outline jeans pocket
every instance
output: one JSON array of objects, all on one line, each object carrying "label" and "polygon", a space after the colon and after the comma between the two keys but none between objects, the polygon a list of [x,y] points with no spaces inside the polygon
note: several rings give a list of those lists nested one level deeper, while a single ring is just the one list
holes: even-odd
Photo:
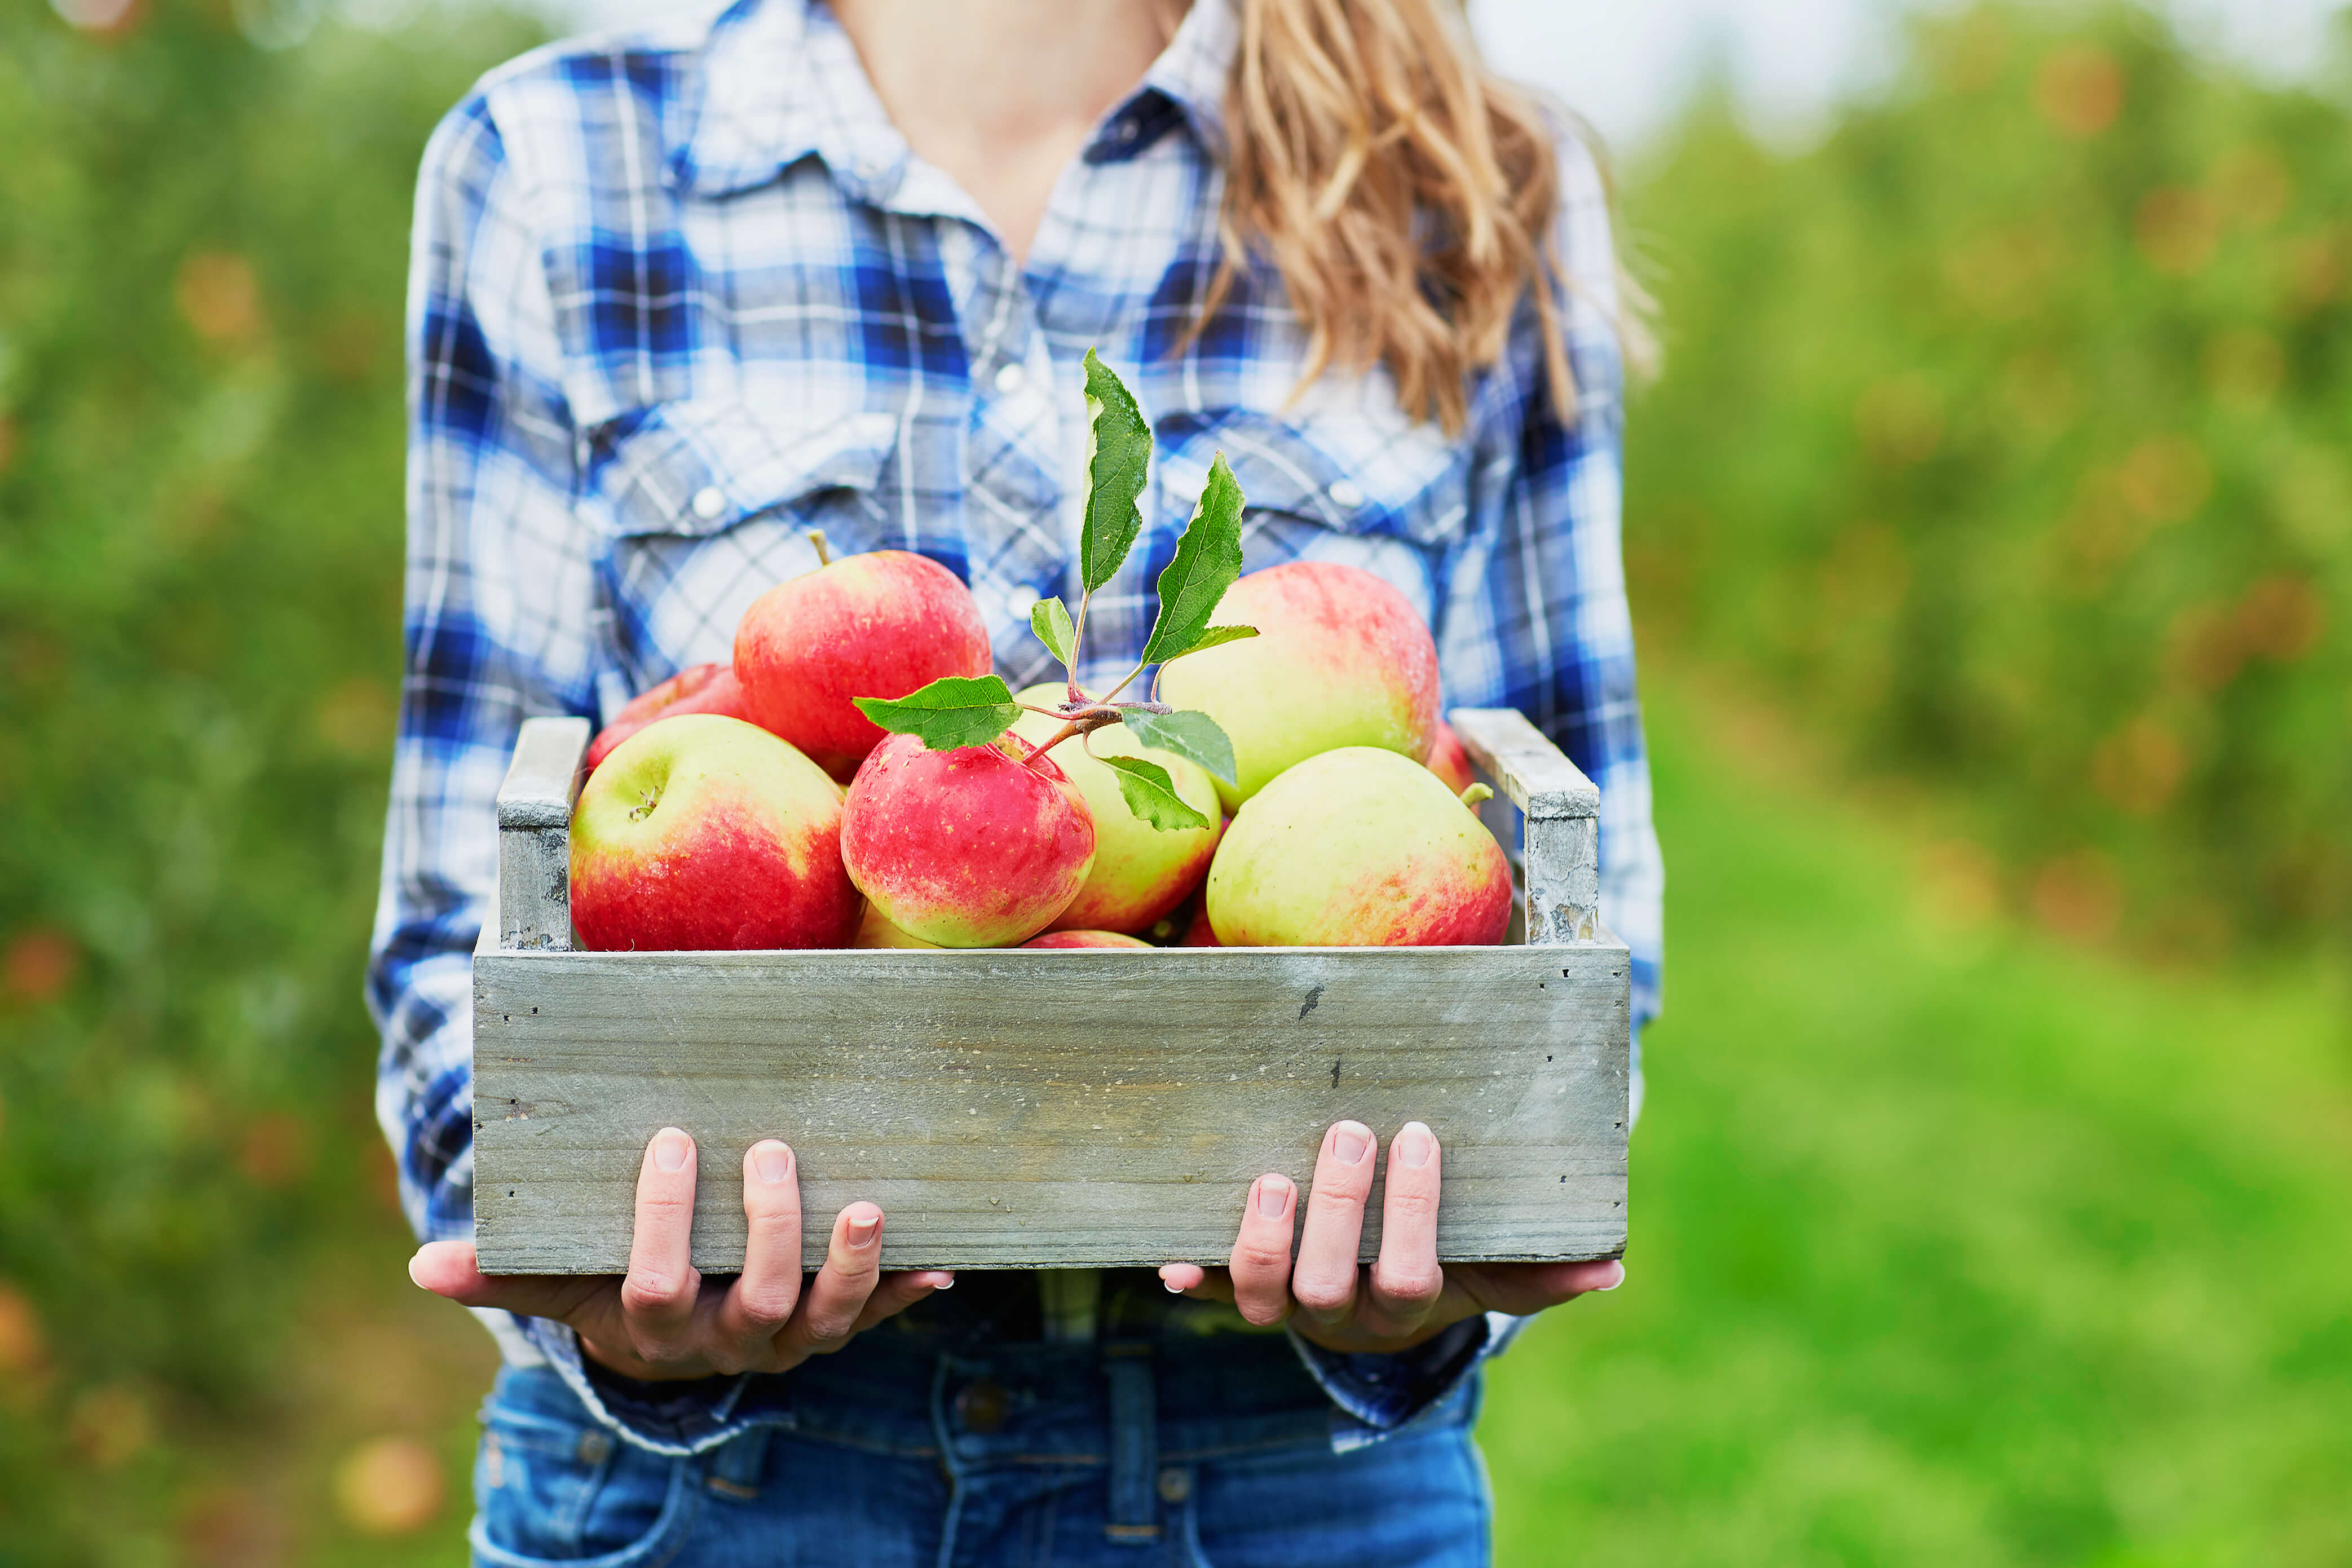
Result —
[{"label": "jeans pocket", "polygon": [[646,1453],[622,1442],[603,1427],[504,1405],[495,1398],[485,1407],[475,1478],[478,1511],[468,1537],[477,1568],[530,1568],[551,1562],[595,1568],[656,1568],[667,1562],[683,1542],[694,1500],[686,1461]]}]

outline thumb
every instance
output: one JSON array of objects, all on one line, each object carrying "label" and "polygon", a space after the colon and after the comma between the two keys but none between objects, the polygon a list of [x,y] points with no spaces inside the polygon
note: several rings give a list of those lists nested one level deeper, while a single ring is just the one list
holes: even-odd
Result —
[{"label": "thumb", "polygon": [[584,1285],[593,1288],[595,1281],[566,1276],[485,1276],[478,1269],[476,1245],[468,1239],[425,1243],[409,1260],[410,1279],[422,1289],[466,1306],[499,1309],[533,1316],[561,1317],[578,1303]]}]

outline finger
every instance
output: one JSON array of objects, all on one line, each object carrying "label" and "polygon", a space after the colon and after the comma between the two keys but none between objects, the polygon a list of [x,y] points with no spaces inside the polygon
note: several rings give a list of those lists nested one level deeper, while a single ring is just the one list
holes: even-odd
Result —
[{"label": "finger", "polygon": [[757,1143],[745,1153],[743,1199],[749,1231],[744,1269],[719,1306],[714,1323],[714,1361],[722,1372],[739,1371],[766,1361],[772,1340],[789,1320],[798,1301],[803,1281],[801,1257],[802,1214],[793,1154],[787,1145],[773,1139]]},{"label": "finger", "polygon": [[1459,1266],[1448,1271],[1450,1284],[1459,1286],[1479,1308],[1525,1315],[1563,1303],[1583,1294],[1615,1290],[1626,1277],[1622,1263],[1615,1259],[1576,1262]]},{"label": "finger", "polygon": [[1427,1125],[1416,1121],[1406,1124],[1392,1139],[1387,1160],[1381,1252],[1370,1271],[1360,1321],[1374,1337],[1391,1338],[1412,1333],[1426,1320],[1443,1291],[1446,1277],[1437,1257],[1437,1217],[1441,1190],[1442,1152]]},{"label": "finger", "polygon": [[642,1165],[636,1192],[630,1267],[620,1294],[625,1329],[635,1350],[643,1359],[656,1364],[681,1358],[687,1352],[700,1279],[689,1261],[697,1160],[694,1141],[679,1128],[667,1127],[653,1136]]},{"label": "finger", "polygon": [[811,1354],[830,1353],[848,1342],[865,1306],[878,1283],[883,1211],[871,1202],[858,1201],[845,1207],[835,1218],[825,1261],[805,1291],[801,1304],[774,1343],[788,1367]]},{"label": "finger", "polygon": [[859,1333],[897,1314],[939,1291],[953,1288],[955,1274],[946,1270],[916,1270],[884,1274],[860,1312],[852,1332]]},{"label": "finger", "polygon": [[1191,1298],[1230,1304],[1236,1299],[1230,1270],[1225,1268],[1206,1269],[1190,1263],[1162,1266],[1160,1273],[1164,1286],[1173,1294],[1181,1294]]},{"label": "finger", "polygon": [[1286,1320],[1293,1305],[1290,1292],[1291,1252],[1297,1190],[1287,1176],[1269,1173],[1254,1183],[1229,1263],[1235,1304],[1248,1322],[1264,1327]]},{"label": "finger", "polygon": [[1328,1327],[1351,1317],[1357,1298],[1359,1253],[1364,1215],[1375,1169],[1376,1136],[1360,1122],[1341,1121],[1328,1129],[1319,1155],[1292,1279],[1292,1295],[1314,1322]]},{"label": "finger", "polygon": [[565,1319],[591,1294],[608,1284],[608,1278],[580,1276],[486,1276],[479,1272],[475,1242],[450,1240],[425,1244],[408,1263],[412,1281],[433,1293],[467,1306],[502,1309],[525,1315]]}]

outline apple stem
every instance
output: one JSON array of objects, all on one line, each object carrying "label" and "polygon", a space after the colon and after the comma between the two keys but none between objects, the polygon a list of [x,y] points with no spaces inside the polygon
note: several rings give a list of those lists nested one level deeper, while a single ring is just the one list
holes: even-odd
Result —
[{"label": "apple stem", "polygon": [[1023,760],[1022,766],[1034,769],[1036,765],[1050,750],[1073,736],[1082,733],[1082,727],[1075,721],[1067,723],[1046,741],[1034,747],[1030,755]]},{"label": "apple stem", "polygon": [[821,568],[831,565],[831,558],[825,535],[822,529],[809,529],[805,536],[813,547],[819,560]]}]

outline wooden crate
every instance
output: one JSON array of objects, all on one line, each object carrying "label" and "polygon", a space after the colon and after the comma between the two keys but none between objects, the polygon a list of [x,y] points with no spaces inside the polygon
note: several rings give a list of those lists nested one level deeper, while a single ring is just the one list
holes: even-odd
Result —
[{"label": "wooden crate", "polygon": [[[821,1259],[831,1215],[857,1197],[883,1206],[887,1268],[1077,1267],[1223,1261],[1253,1178],[1280,1170],[1307,1188],[1327,1125],[1353,1116],[1388,1140],[1409,1119],[1425,1120],[1444,1146],[1439,1248],[1445,1260],[1591,1259],[1619,1255],[1626,1239],[1629,953],[1598,925],[1597,789],[1518,713],[1459,709],[1450,718],[1498,798],[1485,808],[1503,840],[1525,813],[1524,899],[1507,946],[1444,948],[657,952],[572,951],[567,833],[589,729],[573,718],[529,721],[499,797],[500,900],[475,958],[475,1191],[479,1264],[488,1273],[623,1273],[627,1264],[635,1176],[650,1134],[669,1124],[692,1133],[701,1151],[692,1260],[708,1273],[740,1270],[745,1240],[740,1176],[743,1151],[763,1136],[786,1139],[799,1158],[809,1267]],[[1378,1187],[1362,1255],[1378,1249]]]}]

